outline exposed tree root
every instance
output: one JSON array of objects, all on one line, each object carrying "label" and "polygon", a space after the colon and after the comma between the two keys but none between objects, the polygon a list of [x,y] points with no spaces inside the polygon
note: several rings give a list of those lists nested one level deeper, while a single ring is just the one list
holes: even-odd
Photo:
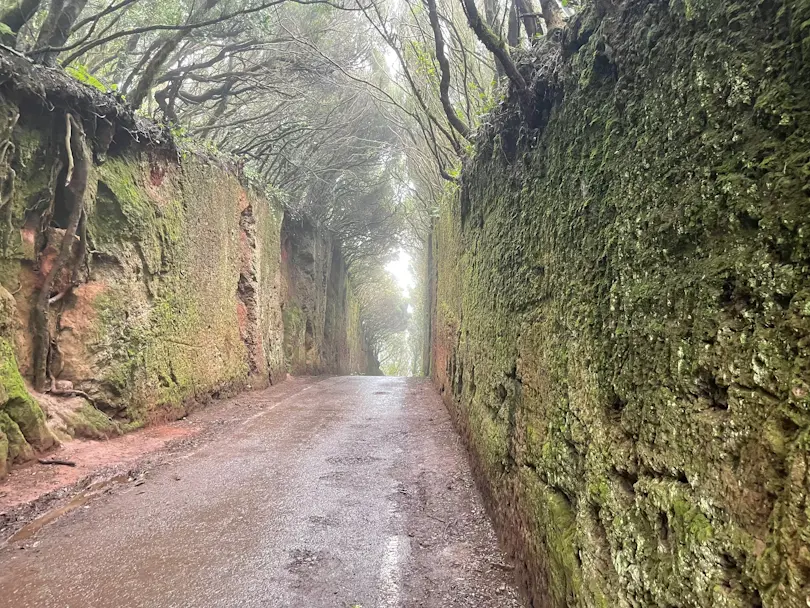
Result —
[{"label": "exposed tree root", "polygon": [[10,164],[10,159],[13,155],[15,148],[12,138],[14,128],[19,118],[19,112],[15,111],[8,118],[7,122],[3,127],[3,140],[0,146],[0,171],[3,171],[2,180],[2,186],[0,186],[0,212],[2,220],[6,225],[6,230],[3,231],[2,253],[7,256],[8,248],[8,240],[13,231],[12,220],[12,200],[14,192],[16,177],[16,173]]},{"label": "exposed tree root", "polygon": [[73,286],[71,284],[70,286],[56,295],[52,297],[48,300],[49,306],[61,300],[71,291]]},{"label": "exposed tree root", "polygon": [[93,398],[89,396],[86,392],[79,390],[74,389],[64,390],[55,389],[52,382],[52,387],[44,392],[51,395],[61,397],[76,397],[74,396],[82,397],[95,407],[95,402]]},{"label": "exposed tree root", "polygon": [[74,160],[72,148],[72,124],[73,120],[70,114],[66,112],[65,117],[65,126],[66,130],[65,141],[66,154],[68,163],[66,176],[65,187],[69,186],[72,179],[74,168]]},{"label": "exposed tree root", "polygon": [[39,230],[36,236],[36,251],[37,259],[35,265],[35,269],[39,269],[40,256],[46,246],[47,236],[47,230],[54,213],[57,190],[57,179],[65,164],[58,157],[52,165],[48,189],[48,204],[43,211],[40,217],[39,226]]},{"label": "exposed tree root", "polygon": [[[33,323],[35,335],[34,350],[34,385],[37,390],[44,391],[49,374],[49,354],[51,346],[50,321],[51,292],[56,281],[69,261],[73,258],[73,267],[70,274],[71,282],[75,279],[76,267],[84,261],[73,254],[73,244],[81,225],[84,212],[84,200],[91,160],[83,128],[80,120],[67,113],[66,118],[66,153],[68,165],[66,184],[62,194],[65,207],[69,210],[69,219],[63,238],[60,251],[41,288],[33,313]],[[81,247],[82,258],[87,247]],[[59,301],[64,295],[54,300]]]},{"label": "exposed tree root", "polygon": [[38,459],[38,463],[44,465],[58,465],[74,467],[76,466],[76,462],[58,459]]}]

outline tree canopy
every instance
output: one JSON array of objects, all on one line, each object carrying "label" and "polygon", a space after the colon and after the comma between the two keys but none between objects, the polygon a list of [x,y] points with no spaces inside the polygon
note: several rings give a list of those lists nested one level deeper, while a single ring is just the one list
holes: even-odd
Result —
[{"label": "tree canopy", "polygon": [[412,311],[424,294],[424,276],[407,297],[384,267],[401,250],[407,251],[417,267],[425,260],[426,241],[439,199],[457,185],[462,164],[484,115],[508,88],[529,94],[530,86],[513,57],[559,27],[572,8],[550,0],[464,0],[48,0],[7,0],[0,11],[0,35],[3,45],[40,63],[65,69],[77,79],[111,93],[173,131],[177,138],[192,138],[239,161],[246,175],[285,204],[289,214],[306,214],[339,236],[360,301],[366,332],[392,372],[419,371],[412,343],[422,334]]}]

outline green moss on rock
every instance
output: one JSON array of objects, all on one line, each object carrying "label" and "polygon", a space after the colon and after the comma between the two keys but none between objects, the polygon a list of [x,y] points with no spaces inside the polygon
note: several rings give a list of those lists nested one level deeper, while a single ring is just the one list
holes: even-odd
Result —
[{"label": "green moss on rock", "polygon": [[38,404],[30,395],[18,370],[12,346],[7,339],[0,338],[0,381],[5,397],[5,402],[0,408],[19,428],[26,441],[38,449],[46,449],[53,445],[53,438],[45,423],[45,416]]},{"label": "green moss on rock", "polygon": [[574,19],[563,39],[560,69],[535,87],[550,105],[538,104],[540,129],[531,131],[514,100],[489,119],[477,143],[476,157],[464,171],[462,193],[447,193],[434,233],[436,300],[433,306],[433,371],[449,405],[456,411],[512,544],[535,571],[531,582],[536,604],[552,606],[734,606],[805,607],[810,578],[801,546],[810,536],[808,513],[807,437],[810,427],[809,219],[810,69],[808,65],[810,1],[788,0],[753,5],[723,0],[656,3],[638,1],[618,6],[602,18],[595,5]]},{"label": "green moss on rock", "polygon": [[15,356],[10,342],[5,338],[0,338],[0,476],[5,474],[8,465],[33,458],[34,449],[45,450],[54,444],[55,440],[45,423],[45,417],[40,407],[28,392],[18,370]]},{"label": "green moss on rock", "polygon": [[286,302],[282,314],[284,333],[284,345],[285,359],[287,370],[294,373],[305,366],[304,337],[306,317],[300,306],[295,302]]},{"label": "green moss on rock", "polygon": [[9,462],[9,451],[10,443],[7,435],[4,430],[0,430],[0,479],[4,477],[7,473]]},{"label": "green moss on rock", "polygon": [[89,404],[86,404],[74,412],[73,412],[68,423],[68,427],[70,431],[75,437],[79,437],[91,439],[107,439],[121,434],[122,430],[118,423],[112,420],[105,414]]},{"label": "green moss on rock", "polygon": [[89,217],[88,225],[92,238],[107,247],[117,250],[122,242],[133,242],[143,260],[146,272],[153,274],[169,269],[165,266],[172,263],[177,243],[181,240],[184,217],[182,205],[176,192],[165,193],[170,199],[158,201],[149,198],[144,181],[147,169],[138,157],[113,157],[98,168],[99,182],[96,204],[97,208]]},{"label": "green moss on rock", "polygon": [[3,458],[9,464],[30,460],[33,456],[33,451],[31,447],[21,431],[18,424],[4,411],[0,411],[0,432],[2,432],[6,449]]}]

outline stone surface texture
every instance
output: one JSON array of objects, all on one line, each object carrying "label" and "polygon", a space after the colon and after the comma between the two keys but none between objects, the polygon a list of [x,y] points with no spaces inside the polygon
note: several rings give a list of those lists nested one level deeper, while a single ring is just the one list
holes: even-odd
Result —
[{"label": "stone surface texture", "polygon": [[484,123],[458,192],[448,192],[435,226],[432,253],[432,374],[466,438],[504,539],[526,567],[523,579],[535,607],[806,607],[810,582],[810,39],[810,3],[805,0],[734,1],[730,0],[632,0],[619,3],[595,2],[520,64],[535,93],[529,105],[513,93]]}]

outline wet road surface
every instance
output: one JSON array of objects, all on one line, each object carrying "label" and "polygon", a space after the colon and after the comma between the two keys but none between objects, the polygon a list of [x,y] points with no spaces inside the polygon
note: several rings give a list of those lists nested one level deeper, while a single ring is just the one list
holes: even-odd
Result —
[{"label": "wet road surface", "polygon": [[311,379],[241,396],[234,401],[250,403],[252,415],[233,421],[219,436],[151,471],[144,482],[127,483],[57,519],[29,538],[8,543],[0,552],[0,606],[19,608],[141,607],[146,608],[213,607],[389,608],[400,607],[519,607],[509,567],[499,550],[460,444],[438,395],[429,383],[421,379],[340,377]]}]

